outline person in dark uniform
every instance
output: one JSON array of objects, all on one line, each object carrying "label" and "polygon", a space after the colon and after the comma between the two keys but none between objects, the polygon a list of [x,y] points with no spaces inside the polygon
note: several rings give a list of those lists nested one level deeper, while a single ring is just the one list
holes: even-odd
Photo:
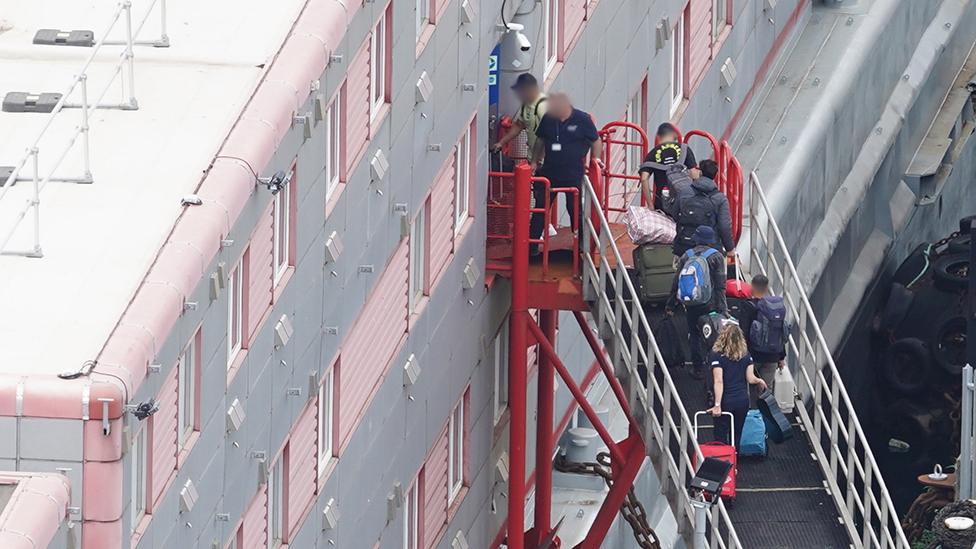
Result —
[{"label": "person in dark uniform", "polygon": [[[750,406],[749,385],[758,385],[762,391],[766,389],[766,382],[755,375],[753,361],[749,353],[744,335],[737,324],[729,323],[722,328],[711,354],[710,359],[713,375],[713,383],[714,405],[709,410],[714,418],[715,432],[715,440],[733,445],[738,449],[746,416]],[[734,425],[734,441],[730,435],[729,418],[721,414],[730,411]]]},{"label": "person in dark uniform", "polygon": [[[644,161],[667,165],[683,162],[688,169],[692,178],[697,179],[700,174],[697,170],[697,161],[691,148],[680,143],[679,135],[677,129],[671,123],[663,123],[658,128],[656,133],[658,144],[649,151]],[[642,167],[639,174],[641,182],[642,191],[645,196],[650,196],[649,180],[653,177],[655,188],[653,209],[664,209],[664,196],[673,192],[664,170]]]},{"label": "person in dark uniform", "polygon": [[[536,140],[532,166],[537,175],[548,178],[552,188],[563,187],[574,187],[581,190],[588,153],[602,167],[602,144],[592,118],[588,113],[574,108],[568,96],[562,92],[549,95],[547,112],[542,118],[536,131]],[[544,216],[540,213],[533,213],[530,224],[530,237],[534,239],[540,238],[544,229]],[[534,199],[537,208],[545,203],[545,192],[543,186],[536,184],[534,188]],[[575,214],[580,205],[567,203],[567,210],[574,224],[578,221]]]}]

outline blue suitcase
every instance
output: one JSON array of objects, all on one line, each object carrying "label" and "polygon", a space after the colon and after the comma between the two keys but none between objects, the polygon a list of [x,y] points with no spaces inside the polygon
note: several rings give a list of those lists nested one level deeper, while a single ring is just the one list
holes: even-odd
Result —
[{"label": "blue suitcase", "polygon": [[738,452],[740,456],[752,456],[765,457],[768,451],[766,440],[766,427],[764,419],[760,411],[756,409],[748,410],[742,430],[741,438]]}]

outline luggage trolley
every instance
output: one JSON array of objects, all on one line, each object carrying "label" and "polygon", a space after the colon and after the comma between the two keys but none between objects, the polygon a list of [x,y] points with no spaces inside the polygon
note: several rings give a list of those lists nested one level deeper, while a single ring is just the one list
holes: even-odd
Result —
[{"label": "luggage trolley", "polygon": [[[699,443],[702,454],[706,458],[714,458],[730,463],[731,467],[721,490],[721,498],[728,503],[734,503],[736,496],[737,459],[734,445],[716,441]],[[693,423],[695,438],[698,439],[699,424],[698,419],[700,415],[708,414],[707,410],[694,413]],[[723,416],[728,416],[730,420],[730,432],[732,440],[735,440],[734,416],[729,412],[722,412]],[[693,454],[693,467],[698,468],[697,456]]]}]

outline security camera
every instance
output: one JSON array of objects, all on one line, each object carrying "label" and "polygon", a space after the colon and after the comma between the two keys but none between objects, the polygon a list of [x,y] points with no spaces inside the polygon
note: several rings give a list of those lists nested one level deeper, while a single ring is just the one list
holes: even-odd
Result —
[{"label": "security camera", "polygon": [[290,182],[291,174],[287,174],[283,171],[277,171],[275,174],[268,178],[259,178],[259,182],[267,187],[273,195],[277,194],[282,188]]},{"label": "security camera", "polygon": [[516,31],[516,39],[521,51],[526,52],[531,51],[532,45],[526,35],[521,32]]},{"label": "security camera", "polygon": [[158,411],[159,407],[155,400],[152,398],[146,402],[138,404],[132,413],[140,421],[142,421],[149,417]]}]

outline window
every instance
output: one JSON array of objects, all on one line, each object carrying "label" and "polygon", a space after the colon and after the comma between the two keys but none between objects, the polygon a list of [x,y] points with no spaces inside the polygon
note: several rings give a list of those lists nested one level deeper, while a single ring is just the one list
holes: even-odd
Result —
[{"label": "window", "polygon": [[713,40],[717,40],[728,24],[729,22],[728,17],[730,0],[713,0],[712,6],[713,28]]},{"label": "window", "polygon": [[376,117],[387,98],[387,77],[388,61],[391,56],[390,44],[388,44],[388,20],[389,14],[389,7],[374,28],[370,36],[370,82],[371,104],[370,115],[371,119]]},{"label": "window", "polygon": [[287,452],[287,447],[285,451],[273,466],[269,474],[267,489],[267,545],[268,549],[276,549],[284,543],[284,522],[285,518],[284,505],[284,463]]},{"label": "window", "polygon": [[[628,104],[626,115],[626,121],[639,127],[644,128],[644,98],[646,91],[646,79],[642,83],[637,93],[633,96]],[[636,174],[643,160],[640,155],[640,151],[637,147],[629,146],[625,149],[626,155],[627,172],[631,174]],[[632,130],[628,130],[627,136],[627,140],[632,141],[640,141],[638,133]]]},{"label": "window", "polygon": [[416,480],[406,493],[404,511],[404,541],[403,545],[404,549],[420,549],[422,544],[421,533],[421,516],[422,512],[420,504],[420,490],[423,480],[423,471],[422,469]]},{"label": "window", "polygon": [[451,504],[460,492],[463,485],[464,463],[464,433],[465,429],[464,418],[464,397],[453,410],[449,419],[448,436],[448,503]]},{"label": "window", "polygon": [[292,188],[295,184],[296,165],[292,165],[291,172],[292,176],[290,182],[286,184],[274,195],[273,210],[273,230],[274,284],[278,283],[290,264],[291,220],[291,208]]},{"label": "window", "polygon": [[183,450],[189,437],[197,427],[196,414],[197,409],[196,402],[196,391],[198,375],[198,332],[191,340],[181,355],[177,366],[178,384],[178,401],[179,449]]},{"label": "window", "polygon": [[414,310],[417,302],[424,294],[426,290],[427,272],[426,242],[427,236],[427,211],[429,200],[416,216],[411,227],[409,247],[409,266],[410,310]]},{"label": "window", "polygon": [[455,164],[456,168],[455,181],[455,233],[459,232],[469,215],[470,188],[472,171],[471,167],[472,143],[474,139],[474,133],[475,121],[471,122],[455,149]]},{"label": "window", "polygon": [[318,438],[319,442],[318,451],[318,471],[319,475],[323,474],[329,461],[333,457],[334,423],[334,376],[335,366],[328,368],[322,383],[319,388],[318,403]]},{"label": "window", "polygon": [[326,202],[331,197],[339,182],[340,176],[341,148],[342,144],[339,119],[341,94],[337,94],[335,98],[327,108],[325,113],[326,157],[325,173],[326,177]]},{"label": "window", "polygon": [[416,0],[416,11],[415,15],[416,21],[416,38],[419,40],[423,32],[431,21],[431,0]]},{"label": "window", "polygon": [[134,438],[130,450],[130,469],[131,473],[130,488],[130,515],[132,532],[134,532],[138,524],[145,514],[147,497],[146,482],[146,428],[142,428]]},{"label": "window", "polygon": [[556,64],[558,58],[559,36],[559,8],[560,0],[542,0],[543,8],[543,22],[545,33],[544,51],[545,57],[545,67],[544,72],[546,76]]},{"label": "window", "polygon": [[684,67],[685,63],[684,18],[684,13],[678,19],[677,23],[674,28],[671,43],[672,47],[671,64],[672,62],[671,81],[671,97],[672,101],[671,110],[672,115],[676,112],[684,98]]},{"label": "window", "polygon": [[244,261],[242,260],[233,269],[228,277],[228,339],[228,369],[232,366],[235,359],[243,346],[244,324],[243,316],[244,312],[244,282],[243,278]]},{"label": "window", "polygon": [[506,318],[495,338],[493,344],[493,400],[494,420],[496,424],[508,407],[508,385],[509,343],[509,319]]}]

